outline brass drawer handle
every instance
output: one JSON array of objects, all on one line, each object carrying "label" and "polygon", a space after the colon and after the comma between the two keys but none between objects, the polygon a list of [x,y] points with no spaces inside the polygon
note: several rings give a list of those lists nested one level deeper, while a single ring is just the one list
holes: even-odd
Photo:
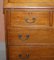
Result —
[{"label": "brass drawer handle", "polygon": [[28,54],[26,54],[26,56],[28,59],[30,55]]},{"label": "brass drawer handle", "polygon": [[21,60],[27,60],[28,59],[30,55],[28,54],[27,53],[24,57],[22,56],[24,55],[20,54],[18,55]]},{"label": "brass drawer handle", "polygon": [[32,21],[29,21],[29,18],[27,18],[24,20],[28,23],[35,23],[36,18],[34,17],[33,16]]},{"label": "brass drawer handle", "polygon": [[19,54],[19,58],[22,58],[22,54]]},{"label": "brass drawer handle", "polygon": [[29,39],[30,35],[28,33],[24,39],[21,33],[20,35],[19,33],[18,37],[19,39],[24,41]]}]

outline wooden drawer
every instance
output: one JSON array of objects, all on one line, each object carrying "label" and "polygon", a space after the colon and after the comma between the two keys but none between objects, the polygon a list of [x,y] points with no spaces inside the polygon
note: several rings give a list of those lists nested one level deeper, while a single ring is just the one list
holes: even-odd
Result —
[{"label": "wooden drawer", "polygon": [[17,26],[18,28],[18,25],[24,25],[22,26],[33,25],[39,25],[37,26],[41,25],[45,25],[46,26],[47,25],[48,26],[50,21],[48,20],[50,20],[49,11],[48,11],[45,9],[12,9],[10,15],[10,22],[9,22],[11,26],[15,26],[16,27]]},{"label": "wooden drawer", "polygon": [[9,60],[37,60],[35,59],[40,60],[54,60],[54,46],[11,46],[7,47],[9,48],[8,52],[9,50]]},{"label": "wooden drawer", "polygon": [[49,2],[54,2],[53,0],[52,1],[50,0],[40,0],[42,1],[38,0],[18,0],[20,1],[16,0],[9,0],[9,3],[35,3],[36,1],[36,3],[40,2],[38,3],[42,2],[40,3],[46,2],[44,3]]},{"label": "wooden drawer", "polygon": [[29,26],[29,28],[25,27],[26,28],[13,28],[8,30],[8,45],[22,45],[33,44],[31,45],[38,43],[54,43],[54,33],[53,29],[48,29],[50,28],[44,29],[46,28],[40,29],[35,29],[35,27],[30,28]]}]

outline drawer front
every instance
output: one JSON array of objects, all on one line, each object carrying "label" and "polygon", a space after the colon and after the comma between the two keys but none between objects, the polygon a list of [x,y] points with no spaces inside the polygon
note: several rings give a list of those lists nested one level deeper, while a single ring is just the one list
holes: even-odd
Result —
[{"label": "drawer front", "polygon": [[21,45],[26,44],[24,45],[30,44],[43,43],[54,43],[54,33],[53,29],[43,29],[45,28],[41,29],[35,29],[34,27],[32,28],[28,27],[30,28],[14,28],[16,29],[13,28],[8,30],[8,45]]},{"label": "drawer front", "polygon": [[54,60],[54,46],[52,47],[53,46],[49,47],[51,46],[46,47],[48,46],[11,46],[7,47],[9,48],[9,60],[37,60],[35,59],[40,60]]},{"label": "drawer front", "polygon": [[40,0],[42,1],[38,0],[19,0],[21,1],[15,0],[9,0],[9,3],[33,3],[37,2],[35,3],[39,2],[43,3],[43,2],[47,3],[45,2],[54,2],[53,0],[52,1],[50,0]]},{"label": "drawer front", "polygon": [[[26,25],[24,26],[31,25],[45,25],[43,26],[47,25],[48,27],[50,18],[49,13],[50,12],[46,11],[42,10],[44,9],[13,9],[12,11],[11,9],[10,18],[10,22],[9,22],[11,26],[19,27],[17,26],[20,25],[24,25],[22,26]],[[38,10],[39,10],[39,11],[38,12]]]}]

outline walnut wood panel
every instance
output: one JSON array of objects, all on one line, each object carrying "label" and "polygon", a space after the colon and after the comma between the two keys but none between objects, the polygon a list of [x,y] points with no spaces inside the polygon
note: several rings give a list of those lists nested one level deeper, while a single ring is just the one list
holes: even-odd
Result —
[{"label": "walnut wood panel", "polygon": [[37,60],[35,59],[40,60],[54,60],[54,47],[52,46],[9,46],[9,60]]},{"label": "walnut wood panel", "polygon": [[30,28],[26,27],[24,28],[20,27],[22,28],[14,28],[8,29],[8,45],[21,45],[25,44],[25,45],[29,44],[42,43],[54,43],[54,29],[46,28],[43,27],[43,29],[37,29],[34,27],[28,27]]},{"label": "walnut wood panel", "polygon": [[50,19],[49,15],[49,11],[43,11],[45,10],[39,11],[33,11],[33,8],[31,12],[30,10],[32,9],[28,10],[30,9],[26,10],[27,9],[23,10],[18,9],[20,10],[14,9],[16,10],[11,10],[11,12],[10,16],[11,14],[10,19],[12,21],[9,22],[11,26],[26,25],[49,25],[49,19]]}]

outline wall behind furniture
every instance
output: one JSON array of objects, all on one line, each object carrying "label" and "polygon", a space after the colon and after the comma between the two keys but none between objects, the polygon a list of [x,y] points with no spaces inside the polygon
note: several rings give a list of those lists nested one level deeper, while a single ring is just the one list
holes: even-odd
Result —
[{"label": "wall behind furniture", "polygon": [[4,21],[3,8],[3,0],[0,0],[0,60],[6,60],[6,56],[5,45],[5,32],[4,25]]}]

